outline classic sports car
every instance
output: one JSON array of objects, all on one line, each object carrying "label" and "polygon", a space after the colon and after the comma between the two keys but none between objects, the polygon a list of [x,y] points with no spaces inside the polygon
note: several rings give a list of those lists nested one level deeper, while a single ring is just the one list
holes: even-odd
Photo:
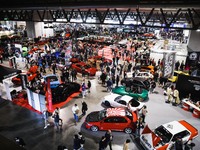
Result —
[{"label": "classic sports car", "polygon": [[149,90],[150,86],[150,83],[148,79],[135,77],[133,78],[126,78],[121,80],[121,85],[128,87],[133,87],[131,86],[135,87],[138,87],[143,88],[147,90]]},{"label": "classic sports car", "polygon": [[51,75],[43,76],[43,77],[46,84],[49,78],[50,80],[50,87],[52,88],[56,88],[59,84],[60,86],[60,81],[59,81],[57,76],[53,74],[49,74]]},{"label": "classic sports car", "polygon": [[132,88],[123,86],[119,86],[114,88],[113,87],[112,92],[120,95],[126,95],[130,96],[139,101],[144,101],[148,99],[148,91],[144,89],[142,89],[139,87],[130,87]]},{"label": "classic sports car", "polygon": [[79,62],[79,63],[72,64],[72,68],[76,70],[77,72],[82,73],[83,70],[86,75],[95,76],[97,69],[93,67],[92,67],[89,65],[83,62]]},{"label": "classic sports car", "polygon": [[91,56],[93,57],[89,57],[88,60],[90,63],[95,64],[96,64],[96,61],[103,61],[105,63],[112,64],[112,60],[111,59],[103,58],[101,57],[103,56]]},{"label": "classic sports car", "polygon": [[[16,76],[11,79],[11,80],[13,84],[18,86],[22,84],[21,79],[21,78],[20,74]],[[28,74],[27,78],[28,82],[32,81],[36,76],[37,78],[37,74],[36,73],[34,74]]]},{"label": "classic sports car", "polygon": [[122,96],[118,94],[110,94],[112,95],[105,96],[102,101],[102,105],[103,104],[110,107],[110,106],[113,107],[126,107],[130,109],[131,111],[135,111],[141,109],[144,105],[144,103],[138,101],[134,99],[134,98],[127,95]]},{"label": "classic sports car", "polygon": [[143,147],[148,150],[164,150],[171,149],[171,147],[177,139],[177,138],[181,138],[183,142],[183,144],[187,143],[187,142],[192,140],[198,136],[198,130],[190,124],[184,120],[179,120],[181,121],[174,121],[161,125],[154,130],[149,129],[149,128],[147,125],[144,129],[140,137],[140,142]]},{"label": "classic sports car", "polygon": [[135,131],[136,127],[135,124],[138,118],[137,114],[136,113],[124,108],[110,108],[106,109],[103,109],[105,110],[91,112],[91,113],[87,115],[84,125],[85,125],[86,129],[90,129],[91,131],[106,130],[124,131],[124,132],[129,134]]},{"label": "classic sports car", "polygon": [[142,71],[147,70],[151,72],[153,75],[154,73],[154,66],[150,65],[146,66],[141,66],[140,69]]},{"label": "classic sports car", "polygon": [[56,88],[52,89],[52,99],[53,103],[58,103],[64,101],[72,94],[76,92],[79,92],[80,90],[80,84],[73,82],[70,82],[66,83],[64,85],[64,83],[57,86]]},{"label": "classic sports car", "polygon": [[[27,75],[27,79],[29,82],[33,80],[33,78],[34,80],[36,76],[37,78],[37,73],[38,67],[39,66],[35,65],[33,66],[28,70]],[[14,85],[19,85],[17,86],[21,85],[21,79],[20,75],[16,75],[18,76],[13,77],[11,80]]]}]

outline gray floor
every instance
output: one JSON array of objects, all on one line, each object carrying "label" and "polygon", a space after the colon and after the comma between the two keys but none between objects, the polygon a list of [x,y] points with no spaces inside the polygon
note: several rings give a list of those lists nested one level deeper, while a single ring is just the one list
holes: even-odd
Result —
[{"label": "gray floor", "polygon": [[[26,143],[26,150],[56,150],[58,145],[65,145],[69,150],[73,150],[72,146],[73,144],[73,135],[78,132],[81,131],[86,138],[86,142],[84,146],[86,150],[98,150],[98,143],[100,139],[105,133],[104,131],[94,132],[87,130],[83,127],[83,124],[85,117],[81,118],[77,126],[74,126],[73,119],[73,115],[71,109],[76,102],[81,109],[81,101],[84,100],[80,97],[74,98],[67,104],[61,109],[61,117],[64,121],[63,132],[57,133],[53,126],[51,126],[44,130],[44,122],[41,115],[26,109],[13,104],[12,102],[6,101],[0,103],[0,114],[1,118],[0,129],[0,134],[13,141],[14,137],[18,136],[23,138]],[[164,102],[163,89],[159,88],[155,88],[158,94],[149,94],[149,102],[146,102],[148,113],[146,120],[150,128],[154,128],[161,124],[169,122],[175,120],[179,120],[183,119],[189,122],[194,126],[200,131],[200,119],[194,118],[191,112],[184,111],[179,107],[175,107],[171,105]],[[101,105],[101,100],[104,96],[110,94],[105,91],[105,87],[102,87],[98,82],[96,78],[91,79],[92,84],[91,93],[88,94],[85,99],[84,99],[89,106],[89,109],[87,113],[97,110],[104,109]],[[130,136],[122,132],[113,132],[114,137],[113,144],[113,150],[122,150],[122,146],[124,142],[127,138],[131,138]],[[193,141],[196,145],[195,150],[200,150],[200,137],[198,137]],[[139,148],[136,147],[134,142],[130,142],[130,150],[136,150]],[[81,82],[80,74],[78,82]]]}]

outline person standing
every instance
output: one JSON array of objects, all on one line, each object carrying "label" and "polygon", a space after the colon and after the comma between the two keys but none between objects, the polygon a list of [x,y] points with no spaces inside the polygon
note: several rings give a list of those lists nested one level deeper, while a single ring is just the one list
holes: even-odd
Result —
[{"label": "person standing", "polygon": [[81,150],[81,145],[79,137],[76,133],[74,136],[74,141],[73,146],[74,150]]},{"label": "person standing", "polygon": [[45,109],[43,112],[43,116],[45,124],[44,129],[46,129],[50,124],[48,120],[49,118],[49,114],[47,110]]},{"label": "person standing", "polygon": [[72,107],[73,116],[74,114],[75,125],[77,125],[78,119],[79,108],[77,104],[73,104],[75,105]]},{"label": "person standing", "polygon": [[181,137],[177,137],[177,138],[174,145],[175,149],[176,150],[183,150],[183,142]]},{"label": "person standing", "polygon": [[99,150],[105,150],[107,146],[106,139],[105,135],[104,137],[103,135],[99,143]]},{"label": "person standing", "polygon": [[142,122],[145,123],[145,119],[148,111],[147,112],[147,107],[148,106],[144,105],[141,111],[142,111],[141,118],[142,118]]},{"label": "person standing", "polygon": [[110,150],[112,150],[112,144],[113,136],[111,130],[108,130],[105,134],[106,142],[107,144],[105,145],[109,145]]},{"label": "person standing", "polygon": [[129,147],[130,139],[128,139],[124,142],[123,146],[123,150],[129,150]]},{"label": "person standing", "polygon": [[116,87],[118,87],[120,78],[118,74],[116,76]]},{"label": "person standing", "polygon": [[87,109],[88,111],[88,107],[85,101],[82,101],[82,116],[85,116],[86,114]]},{"label": "person standing", "polygon": [[87,84],[88,92],[89,93],[90,93],[91,83],[89,79]]},{"label": "person standing", "polygon": [[56,63],[54,61],[52,65],[53,74],[56,74]]},{"label": "person standing", "polygon": [[143,125],[143,121],[142,117],[139,117],[139,118],[136,123],[136,136],[138,136],[139,138],[140,134],[140,129],[145,127]]},{"label": "person standing", "polygon": [[83,149],[85,142],[85,138],[80,131],[78,134],[81,146],[82,147],[78,150],[83,150]]},{"label": "person standing", "polygon": [[54,112],[56,113],[53,115],[55,127],[56,127],[56,130],[58,133],[59,129],[59,118],[60,120],[58,112]]},{"label": "person standing", "polygon": [[84,81],[82,84],[82,97],[85,98],[86,92],[86,86]]}]

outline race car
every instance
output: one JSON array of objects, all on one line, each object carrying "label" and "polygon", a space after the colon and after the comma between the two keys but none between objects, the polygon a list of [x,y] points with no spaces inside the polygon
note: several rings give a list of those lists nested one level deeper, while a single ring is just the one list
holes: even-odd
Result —
[{"label": "race car", "polygon": [[152,150],[167,150],[172,148],[177,138],[181,138],[183,143],[184,144],[192,140],[198,136],[198,130],[186,121],[185,120],[181,120],[179,121],[174,121],[161,125],[154,130],[149,129],[148,125],[145,127],[140,136],[140,144],[145,148],[143,149]]}]

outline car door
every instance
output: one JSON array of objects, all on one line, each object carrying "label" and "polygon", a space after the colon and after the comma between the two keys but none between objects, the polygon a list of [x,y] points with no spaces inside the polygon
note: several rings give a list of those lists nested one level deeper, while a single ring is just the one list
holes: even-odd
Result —
[{"label": "car door", "polygon": [[126,107],[127,106],[127,102],[123,100],[119,99],[121,100],[119,100],[116,102],[114,107]]},{"label": "car door", "polygon": [[115,130],[115,126],[114,121],[115,123],[115,117],[108,117],[106,118],[100,122],[100,130],[110,130],[108,129],[112,130]]}]

